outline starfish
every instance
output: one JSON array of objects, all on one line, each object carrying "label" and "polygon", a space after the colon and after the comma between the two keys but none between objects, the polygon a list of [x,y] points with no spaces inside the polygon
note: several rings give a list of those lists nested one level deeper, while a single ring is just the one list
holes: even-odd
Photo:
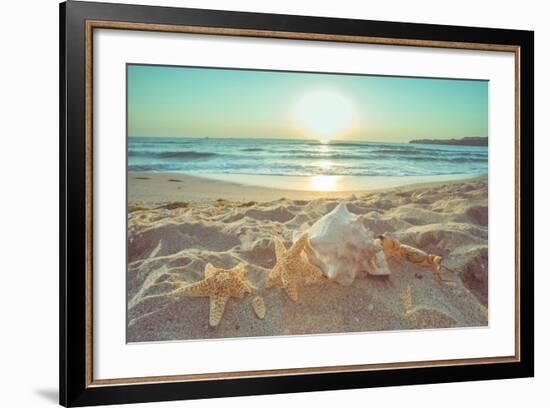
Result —
[{"label": "starfish", "polygon": [[194,283],[183,285],[167,295],[172,296],[209,297],[210,303],[209,324],[212,326],[217,326],[221,320],[225,310],[226,304],[230,297],[239,298],[243,298],[246,294],[251,293],[254,288],[245,277],[245,268],[242,263],[231,269],[221,269],[215,267],[209,263],[205,266],[204,279]]},{"label": "starfish", "polygon": [[320,269],[310,263],[302,256],[302,252],[308,241],[308,234],[305,234],[288,249],[284,245],[280,239],[274,238],[276,257],[276,264],[269,274],[266,285],[268,288],[274,285],[283,286],[286,290],[289,297],[294,301],[298,301],[298,287],[300,283],[313,281],[321,278],[323,274]]}]

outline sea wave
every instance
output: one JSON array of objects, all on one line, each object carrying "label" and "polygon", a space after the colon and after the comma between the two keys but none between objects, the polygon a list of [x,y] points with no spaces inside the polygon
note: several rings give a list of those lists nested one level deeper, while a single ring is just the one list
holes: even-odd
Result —
[{"label": "sea wave", "polygon": [[162,152],[154,151],[140,151],[132,150],[128,152],[128,157],[147,157],[165,159],[195,159],[215,157],[221,154],[210,152],[186,151],[166,151]]},{"label": "sea wave", "polygon": [[468,152],[464,152],[448,150],[440,149],[429,149],[415,148],[411,149],[401,148],[384,148],[380,149],[375,149],[371,150],[372,153],[383,154],[409,155],[426,154],[435,154],[433,153],[442,154],[449,154],[454,155],[463,153],[464,154],[475,156],[482,156],[486,157],[486,153]]},{"label": "sea wave", "polygon": [[423,176],[447,174],[478,174],[487,173],[487,147],[450,146],[417,146],[408,144],[365,142],[332,142],[324,145],[316,141],[237,139],[179,139],[129,138],[128,163],[128,171],[157,172],[254,174],[296,176],[333,175],[394,176]]},{"label": "sea wave", "polygon": [[378,153],[371,151],[366,152],[346,153],[321,152],[303,153],[298,152],[274,155],[278,160],[302,160],[300,159],[311,160],[338,161],[355,160],[371,160],[375,159],[379,160],[383,159],[392,160],[415,161],[452,162],[486,162],[486,156],[466,155],[445,156],[436,154],[429,155],[417,152],[413,154],[390,154]]}]

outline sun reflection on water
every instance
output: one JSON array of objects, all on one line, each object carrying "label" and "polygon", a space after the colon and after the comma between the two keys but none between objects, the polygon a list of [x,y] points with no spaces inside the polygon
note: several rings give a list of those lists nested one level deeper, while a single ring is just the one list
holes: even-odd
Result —
[{"label": "sun reflection on water", "polygon": [[331,161],[327,160],[321,160],[323,161],[319,161],[317,164],[318,167],[323,170],[327,170],[331,168],[333,164],[332,163]]}]

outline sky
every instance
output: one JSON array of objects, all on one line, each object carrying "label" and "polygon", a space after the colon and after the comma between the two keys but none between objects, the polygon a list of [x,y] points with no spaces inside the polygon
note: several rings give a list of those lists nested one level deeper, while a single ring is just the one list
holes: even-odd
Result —
[{"label": "sky", "polygon": [[419,138],[442,139],[476,136],[483,137],[488,136],[488,81],[481,81],[329,74],[139,65],[127,65],[128,136],[171,137],[291,138],[329,140],[361,140],[403,142]]}]

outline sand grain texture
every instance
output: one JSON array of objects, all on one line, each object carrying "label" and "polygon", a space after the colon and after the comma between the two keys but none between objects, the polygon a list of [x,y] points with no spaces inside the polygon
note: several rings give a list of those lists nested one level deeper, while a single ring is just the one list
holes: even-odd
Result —
[{"label": "sand grain texture", "polygon": [[[407,186],[384,191],[340,193],[328,198],[316,194],[294,195],[272,189],[245,189],[244,193],[221,194],[232,186],[214,190],[205,187],[198,192],[185,191],[186,178],[176,177],[180,182],[167,182],[175,191],[184,190],[167,201],[135,200],[129,193],[127,294],[128,308],[128,341],[133,342],[368,331],[483,326],[487,325],[488,252],[487,179],[483,178],[460,182]],[[392,275],[388,278],[360,274],[350,287],[327,281],[301,287],[298,301],[293,302],[281,288],[266,288],[266,278],[276,261],[273,237],[278,237],[290,248],[294,231],[306,229],[318,219],[329,212],[344,199],[350,212],[359,215],[359,221],[374,234],[386,233],[403,243],[443,257],[445,265],[458,273],[445,275],[456,283],[451,286],[439,284],[433,280],[429,270],[406,263],[389,260]],[[229,299],[219,326],[209,327],[209,298],[178,298],[163,296],[182,282],[195,282],[202,279],[205,266],[209,262],[219,268],[231,268],[242,262],[246,264],[246,277],[257,289],[243,299]],[[250,302],[257,296],[263,297],[266,317],[258,319]],[[135,179],[129,188],[137,188],[135,183],[148,183],[152,180]],[[408,292],[410,301],[406,308],[402,296]]]}]

